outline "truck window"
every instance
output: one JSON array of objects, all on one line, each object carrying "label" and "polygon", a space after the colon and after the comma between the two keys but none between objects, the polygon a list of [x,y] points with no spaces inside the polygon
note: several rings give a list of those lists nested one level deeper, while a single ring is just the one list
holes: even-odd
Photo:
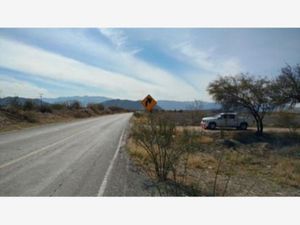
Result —
[{"label": "truck window", "polygon": [[229,117],[229,119],[235,119],[235,115],[233,114],[228,115]]}]

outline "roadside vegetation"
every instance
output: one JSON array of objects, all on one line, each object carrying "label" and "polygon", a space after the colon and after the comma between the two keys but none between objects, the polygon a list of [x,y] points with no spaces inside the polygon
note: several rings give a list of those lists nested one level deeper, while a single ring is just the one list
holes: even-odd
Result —
[{"label": "roadside vegetation", "polygon": [[288,128],[281,130],[266,130],[264,136],[257,136],[254,130],[243,131],[237,130],[205,131],[197,126],[177,126],[162,112],[148,114],[136,114],[132,120],[132,127],[127,144],[127,149],[136,165],[152,182],[147,188],[155,195],[168,196],[281,196],[300,195],[300,138],[299,127],[291,132]]},{"label": "roadside vegetation", "polygon": [[93,117],[103,115],[125,112],[128,111],[118,107],[105,107],[101,104],[88,104],[87,106],[83,106],[77,101],[67,102],[63,103],[49,104],[48,103],[31,100],[29,99],[22,103],[18,97],[14,97],[8,105],[0,107],[0,131],[6,131],[18,129],[26,127],[34,126],[39,124],[43,124],[55,122],[59,122],[68,121],[76,119]]},{"label": "roadside vegetation", "polygon": [[234,76],[223,76],[210,83],[208,87],[208,91],[215,101],[221,104],[224,111],[236,111],[251,118],[249,124],[250,128],[246,131],[231,129],[203,130],[200,126],[200,122],[203,115],[209,116],[217,113],[199,110],[186,111],[142,113],[135,113],[132,122],[132,127],[127,144],[127,149],[137,167],[146,174],[151,184],[147,187],[153,195],[170,196],[300,196],[300,113],[292,110],[296,104],[300,102],[300,64],[293,67],[288,65],[282,69],[280,75],[273,79],[242,74]]}]

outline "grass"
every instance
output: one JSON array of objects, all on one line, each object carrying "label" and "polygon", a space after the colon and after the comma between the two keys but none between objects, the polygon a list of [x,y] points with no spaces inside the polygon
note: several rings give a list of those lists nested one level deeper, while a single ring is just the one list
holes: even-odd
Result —
[{"label": "grass", "polygon": [[[175,182],[186,190],[182,195],[222,195],[237,196],[271,196],[282,195],[286,196],[295,195],[300,195],[300,139],[299,134],[290,135],[289,132],[275,131],[267,131],[263,137],[257,137],[253,131],[243,131],[229,130],[225,131],[224,138],[230,140],[234,143],[233,147],[229,147],[221,142],[219,142],[221,135],[217,132],[204,132],[200,129],[195,129],[191,128],[196,134],[196,139],[197,150],[188,155],[186,163],[187,171],[184,170],[184,163],[183,158],[179,165],[176,180],[171,176],[168,177],[170,181]],[[147,152],[133,141],[131,136],[127,143],[127,148],[130,155],[138,167],[145,171],[153,170],[152,166],[148,157]],[[177,126],[175,139],[180,137],[184,129],[184,126]],[[145,118],[139,117],[132,120],[133,123],[144,123]],[[177,192],[172,191],[170,195],[177,195]],[[163,195],[169,195],[164,192]]]}]

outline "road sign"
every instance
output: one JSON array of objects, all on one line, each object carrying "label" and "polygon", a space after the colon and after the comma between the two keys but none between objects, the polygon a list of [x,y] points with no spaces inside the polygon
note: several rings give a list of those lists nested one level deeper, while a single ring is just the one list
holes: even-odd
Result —
[{"label": "road sign", "polygon": [[150,113],[154,107],[157,103],[158,102],[149,95],[147,95],[141,102],[142,104],[146,109],[146,111],[147,109]]}]

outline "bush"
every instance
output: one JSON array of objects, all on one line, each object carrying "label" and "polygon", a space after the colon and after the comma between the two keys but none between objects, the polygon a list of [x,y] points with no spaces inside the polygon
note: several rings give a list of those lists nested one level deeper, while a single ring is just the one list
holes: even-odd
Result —
[{"label": "bush", "polygon": [[285,127],[289,129],[289,133],[292,135],[296,135],[297,134],[297,130],[300,128],[300,124],[298,120],[297,122],[297,117],[296,113],[289,112],[285,112],[283,111],[278,113],[277,125],[282,126],[280,127]]},{"label": "bush", "polygon": [[137,144],[141,146],[145,149],[151,160],[155,168],[155,172],[156,178],[160,181],[166,181],[170,172],[175,166],[178,160],[178,152],[176,152],[176,148],[173,147],[174,141],[175,129],[175,125],[166,120],[160,118],[155,121],[151,113],[150,115],[146,120],[145,124],[135,124],[135,127],[133,129],[133,137]]},{"label": "bush", "polygon": [[24,112],[23,117],[25,120],[31,123],[39,122],[38,121],[38,120],[34,112]]},{"label": "bush", "polygon": [[8,111],[12,113],[16,113],[20,111],[21,109],[22,111],[22,104],[20,102],[19,97],[13,97],[10,101],[8,107],[7,106]]},{"label": "bush", "polygon": [[86,106],[96,113],[101,113],[99,112],[104,110],[104,106],[101,104],[89,104]]},{"label": "bush", "polygon": [[36,106],[35,105],[32,100],[26,100],[23,106],[23,110],[25,111],[29,111],[34,110]]},{"label": "bush", "polygon": [[125,111],[125,109],[117,106],[109,106],[108,109],[109,109],[113,112],[120,112]]},{"label": "bush", "polygon": [[51,107],[53,110],[62,110],[67,108],[67,106],[65,104],[61,103],[54,103],[56,104],[52,104]]},{"label": "bush", "polygon": [[68,109],[74,110],[82,108],[81,107],[81,105],[79,101],[74,101],[68,104],[67,105]]},{"label": "bush", "polygon": [[44,105],[40,106],[40,112],[45,113],[52,113],[52,110],[50,106],[48,105]]},{"label": "bush", "polygon": [[[154,168],[155,173],[154,175],[158,181],[166,181],[169,175],[173,173],[173,179],[176,183],[177,169],[179,167],[179,163],[183,158],[184,164],[184,174],[186,174],[187,168],[187,162],[189,154],[197,148],[194,144],[194,140],[195,136],[194,133],[186,130],[183,131],[183,133],[175,138],[176,133],[176,129],[175,124],[166,117],[155,113],[156,114],[149,114],[145,119],[143,123],[135,123],[132,134],[134,141],[146,151],[151,163]],[[151,168],[149,167],[146,172],[151,173]]]}]

